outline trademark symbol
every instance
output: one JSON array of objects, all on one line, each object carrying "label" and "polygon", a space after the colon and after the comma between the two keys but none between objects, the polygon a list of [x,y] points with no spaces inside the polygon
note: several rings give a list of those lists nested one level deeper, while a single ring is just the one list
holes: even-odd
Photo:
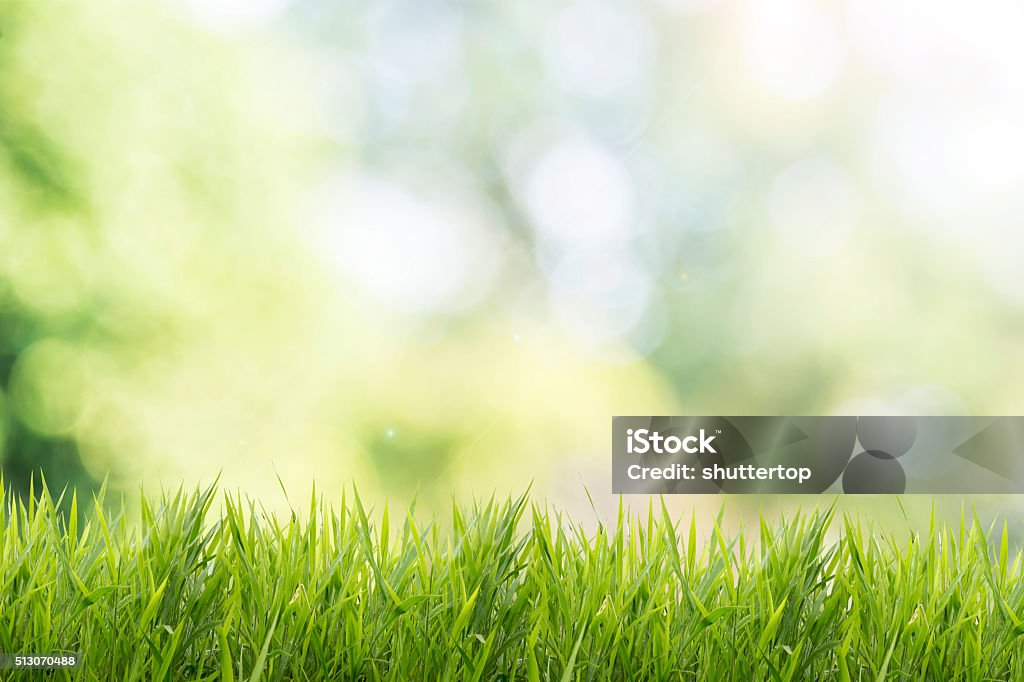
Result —
[{"label": "trademark symbol", "polygon": [[718,429],[716,429],[716,433],[718,434],[722,434],[722,430]]}]

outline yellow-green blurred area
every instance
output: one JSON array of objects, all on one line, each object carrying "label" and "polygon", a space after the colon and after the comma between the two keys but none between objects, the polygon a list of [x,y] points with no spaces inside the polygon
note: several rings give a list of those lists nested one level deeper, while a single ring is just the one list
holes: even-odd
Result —
[{"label": "yellow-green blurred area", "polygon": [[1020,414],[1024,373],[1024,229],[1024,80],[1024,8],[1013,2],[953,3],[788,0],[526,1],[182,0],[161,3],[1,0],[0,5],[0,434],[5,482],[21,489],[41,470],[51,486],[156,487],[214,479],[273,501],[316,480],[327,496],[354,482],[364,496],[425,499],[533,489],[574,509],[584,504],[583,486],[610,501],[610,424],[614,414]]}]

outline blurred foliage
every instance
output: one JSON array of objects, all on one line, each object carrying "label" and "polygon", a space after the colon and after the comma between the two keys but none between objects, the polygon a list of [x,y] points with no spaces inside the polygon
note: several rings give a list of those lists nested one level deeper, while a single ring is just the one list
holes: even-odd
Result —
[{"label": "blurred foliage", "polygon": [[[605,368],[579,355],[564,337],[515,311],[407,316],[363,296],[321,261],[318,247],[304,237],[303,199],[321,167],[337,167],[336,151],[308,119],[316,113],[302,58],[271,44],[243,45],[211,37],[184,19],[174,7],[110,2],[69,6],[46,3],[5,3],[0,11],[0,127],[0,289],[2,296],[4,476],[21,490],[31,472],[44,471],[51,487],[92,485],[108,476],[116,489],[142,481],[165,485],[215,477],[257,493],[278,494],[277,475],[294,489],[311,480],[364,480],[367,488],[405,495],[418,487],[438,496],[476,479],[521,484],[569,461],[551,456],[569,446],[571,458],[601,446],[611,405],[664,405],[665,395],[654,377],[633,361]],[[522,264],[509,275],[526,285],[528,272]]]},{"label": "blurred foliage", "polygon": [[[25,491],[30,477],[41,472],[58,491],[66,484],[89,489],[107,474],[131,476],[133,454],[124,416],[116,418],[117,380],[175,347],[214,289],[209,282],[255,277],[252,266],[235,268],[231,261],[248,251],[245,221],[264,212],[274,173],[248,146],[261,122],[238,96],[240,71],[226,52],[183,23],[131,3],[68,5],[12,2],[0,5],[0,372],[3,473],[8,484]],[[260,137],[267,154],[273,154],[274,134]],[[118,439],[124,443],[116,457],[103,456]],[[80,446],[94,451],[83,463]]]},{"label": "blurred foliage", "polygon": [[[136,3],[112,1],[83,3],[0,3],[0,427],[4,476],[20,488],[32,471],[45,471],[51,485],[211,479],[268,495],[309,482],[358,480],[367,494],[522,486],[531,480],[606,479],[607,427],[612,414],[723,413],[1011,413],[1024,409],[1014,378],[1024,373],[1019,337],[1023,292],[1017,185],[1024,174],[1017,38],[998,8],[969,23],[945,7],[926,26],[877,1],[765,0],[742,6],[710,0],[528,2],[201,0]],[[891,25],[904,26],[911,49],[890,50]],[[965,87],[952,61],[990,75]]]},{"label": "blurred foliage", "polygon": [[[12,402],[12,391],[19,389],[15,369],[25,361],[25,351],[38,341],[52,335],[79,336],[89,322],[76,314],[41,315],[25,309],[13,296],[8,281],[0,281],[0,453],[5,484],[20,492],[28,491],[34,476],[38,489],[40,473],[60,489],[66,483],[76,488],[95,489],[95,480],[85,471],[75,441],[65,429],[52,430],[33,422],[32,416],[19,409],[18,395]],[[22,3],[4,3],[0,8],[0,71],[5,75],[0,81],[0,153],[7,178],[4,207],[9,211],[14,192],[19,193],[25,203],[50,212],[77,212],[87,210],[76,184],[74,165],[35,122],[16,89],[17,80],[9,77],[16,67],[15,37],[24,19]],[[7,245],[10,215],[8,211],[4,223]]]},{"label": "blurred foliage", "polygon": [[0,343],[0,448],[6,455],[3,460],[2,469],[4,484],[23,495],[31,488],[34,478],[37,490],[41,489],[40,475],[61,489],[65,484],[84,492],[97,490],[96,482],[84,468],[76,443],[71,436],[41,433],[25,422],[22,415],[10,408],[11,401],[6,397],[10,389],[12,369],[25,347],[24,339],[8,332],[23,328],[29,320],[10,314],[2,314],[0,324],[5,332]]}]

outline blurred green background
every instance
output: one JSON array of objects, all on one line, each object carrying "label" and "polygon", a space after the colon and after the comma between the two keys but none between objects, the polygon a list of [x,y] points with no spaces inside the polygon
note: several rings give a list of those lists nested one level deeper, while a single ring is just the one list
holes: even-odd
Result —
[{"label": "blurred green background", "polygon": [[159,3],[3,1],[0,5],[0,455],[5,483],[23,491],[38,470],[52,486],[92,489],[107,476],[115,490],[220,480],[271,500],[312,482],[331,497],[353,482],[364,495],[439,501],[455,495],[518,491],[532,481],[538,494],[584,508],[583,484],[608,503],[610,417],[615,414],[1020,414],[1024,409],[1023,211],[1024,11],[1018,4],[799,0],[519,1],[182,0]]}]

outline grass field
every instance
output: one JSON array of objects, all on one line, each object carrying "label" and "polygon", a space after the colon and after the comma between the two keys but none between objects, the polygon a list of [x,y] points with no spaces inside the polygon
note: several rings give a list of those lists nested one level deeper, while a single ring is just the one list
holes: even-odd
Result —
[{"label": "grass field", "polygon": [[333,509],[315,500],[288,521],[262,513],[257,503],[207,490],[136,502],[133,518],[90,501],[89,522],[76,522],[81,500],[65,522],[46,495],[28,506],[4,498],[0,539],[0,653],[82,651],[85,661],[78,670],[2,672],[9,679],[170,680],[549,680],[633,679],[642,680],[1024,680],[1024,585],[1021,554],[1010,549],[1005,527],[987,530],[969,516],[957,527],[933,527],[926,533],[894,532],[820,512],[762,524],[733,538],[719,532],[700,539],[693,519],[675,519],[655,503],[643,519],[621,514],[616,526],[587,533],[569,519],[524,498],[453,508],[442,528],[366,510],[355,496]]}]

